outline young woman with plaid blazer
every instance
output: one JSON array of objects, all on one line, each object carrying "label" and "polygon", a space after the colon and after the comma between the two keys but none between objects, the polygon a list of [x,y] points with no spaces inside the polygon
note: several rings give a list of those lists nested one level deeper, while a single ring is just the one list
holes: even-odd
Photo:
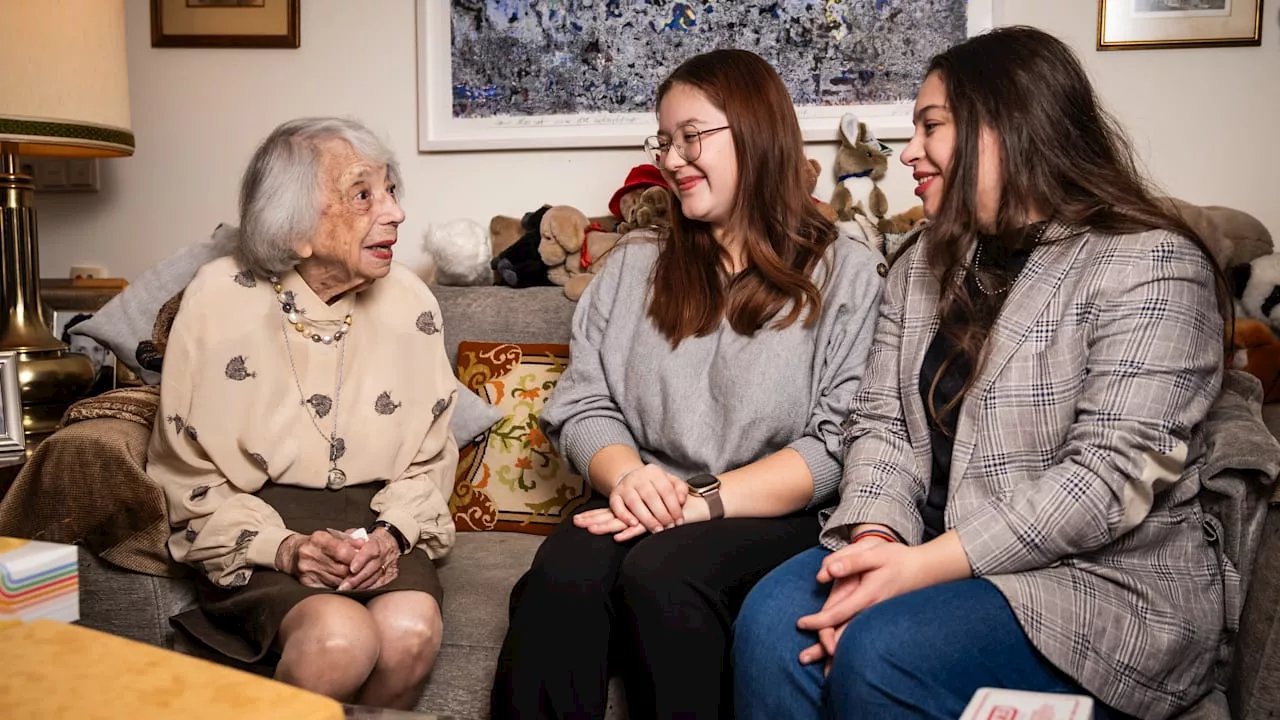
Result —
[{"label": "young woman with plaid blazer", "polygon": [[979,686],[1089,694],[1098,700],[1097,717],[1169,718],[1210,691],[1235,573],[1205,537],[1198,494],[1202,464],[1201,427],[1222,381],[1224,319],[1231,316],[1224,280],[1201,240],[1146,188],[1120,130],[1101,108],[1080,63],[1063,42],[1032,28],[1005,28],[967,40],[933,59],[914,108],[915,132],[901,159],[913,169],[930,227],[890,271],[866,374],[846,425],[847,454],[838,507],[825,518],[820,544],[773,570],[748,596],[735,627],[735,698],[739,717],[956,718]]}]

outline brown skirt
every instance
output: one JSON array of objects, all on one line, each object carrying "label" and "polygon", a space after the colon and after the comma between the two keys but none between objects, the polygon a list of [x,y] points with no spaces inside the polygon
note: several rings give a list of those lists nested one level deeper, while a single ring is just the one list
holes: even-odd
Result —
[{"label": "brown skirt", "polygon": [[[233,589],[219,588],[202,575],[197,582],[198,607],[170,618],[171,624],[189,634],[212,649],[241,662],[253,663],[278,650],[274,645],[280,626],[288,612],[301,601],[314,595],[338,594],[336,590],[304,586],[293,576],[258,566],[245,586]],[[278,511],[288,529],[306,534],[327,528],[344,529],[368,526],[377,518],[369,506],[374,494],[383,487],[382,483],[361,485],[334,491],[286,486],[269,483],[257,495]],[[344,592],[340,594],[362,603],[385,593],[408,590],[429,593],[442,607],[443,591],[433,563],[423,550],[416,549],[398,559],[399,575],[392,581],[375,589]]]}]

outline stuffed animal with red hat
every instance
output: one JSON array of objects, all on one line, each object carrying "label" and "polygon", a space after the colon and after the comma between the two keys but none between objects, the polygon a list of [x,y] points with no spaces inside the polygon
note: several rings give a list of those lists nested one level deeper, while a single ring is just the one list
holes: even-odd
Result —
[{"label": "stuffed animal with red hat", "polygon": [[633,167],[629,172],[624,185],[615,192],[609,203],[609,211],[619,220],[615,231],[621,234],[643,227],[670,226],[672,195],[657,166],[647,163]]}]

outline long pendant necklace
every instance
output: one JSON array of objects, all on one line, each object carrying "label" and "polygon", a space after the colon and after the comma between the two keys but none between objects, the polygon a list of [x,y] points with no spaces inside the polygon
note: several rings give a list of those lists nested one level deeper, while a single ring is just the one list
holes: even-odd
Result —
[{"label": "long pendant necklace", "polygon": [[313,342],[322,342],[326,345],[336,341],[339,345],[339,361],[336,368],[335,387],[335,395],[331,412],[333,417],[330,431],[327,437],[317,421],[316,417],[308,407],[307,398],[301,383],[289,340],[288,326],[292,324],[296,328],[299,323],[295,323],[290,313],[298,311],[282,292],[278,279],[273,276],[271,280],[282,306],[281,329],[292,373],[302,406],[313,426],[323,439],[328,442],[330,467],[326,479],[326,488],[330,490],[338,490],[345,486],[347,480],[345,472],[337,466],[338,461],[345,452],[345,444],[336,434],[342,387],[342,374],[344,363],[346,342],[341,342],[348,332],[352,322],[352,316],[348,313],[343,322],[343,328],[330,337],[320,338],[312,336]]}]

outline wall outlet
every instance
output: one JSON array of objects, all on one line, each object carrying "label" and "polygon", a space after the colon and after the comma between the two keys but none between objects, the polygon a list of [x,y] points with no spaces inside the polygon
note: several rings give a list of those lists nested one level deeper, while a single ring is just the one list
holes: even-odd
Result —
[{"label": "wall outlet", "polygon": [[73,265],[70,269],[70,277],[73,279],[97,279],[107,277],[107,270],[104,266],[98,265]]},{"label": "wall outlet", "polygon": [[99,190],[98,158],[22,157],[20,162],[23,171],[33,177],[37,192],[95,192]]}]

